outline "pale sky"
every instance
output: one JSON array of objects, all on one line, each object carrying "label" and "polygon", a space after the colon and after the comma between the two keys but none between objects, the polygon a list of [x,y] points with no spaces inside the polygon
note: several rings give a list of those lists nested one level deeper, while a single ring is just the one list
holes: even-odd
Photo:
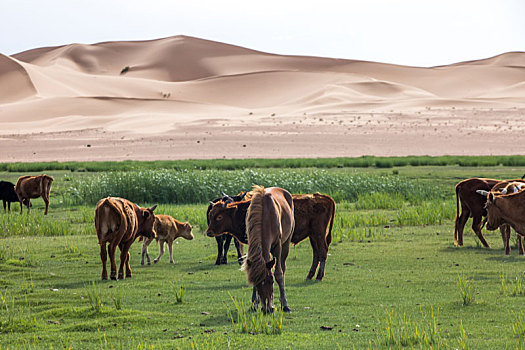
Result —
[{"label": "pale sky", "polygon": [[364,60],[419,66],[433,66],[489,57],[510,51],[525,51],[525,0],[397,0],[324,0],[320,1],[296,0],[269,0],[263,1],[211,0],[179,1],[157,0],[93,0],[89,1],[69,0],[0,0],[0,53],[9,55],[34,48],[75,43],[89,44],[106,41],[154,39],[182,34],[241,46],[270,53],[317,56]]}]

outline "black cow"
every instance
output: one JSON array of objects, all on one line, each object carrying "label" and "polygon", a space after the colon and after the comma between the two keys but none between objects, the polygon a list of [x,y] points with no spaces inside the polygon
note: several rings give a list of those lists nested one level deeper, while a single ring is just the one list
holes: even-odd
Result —
[{"label": "black cow", "polygon": [[[217,243],[218,253],[215,265],[227,264],[227,255],[232,239],[232,235],[222,235],[215,237]],[[208,207],[206,215],[208,225],[209,227],[210,221],[208,215],[214,203],[221,201],[228,203],[242,201],[247,192],[245,192],[240,195],[233,196],[229,196],[223,193],[223,197],[217,198],[211,201]],[[238,259],[238,263],[242,265],[243,259],[243,247],[237,240],[233,240],[237,251]]]},{"label": "black cow", "polygon": [[3,207],[5,212],[7,207],[8,208],[10,212],[10,203],[13,202],[19,202],[19,199],[15,191],[15,186],[13,183],[5,181],[0,181],[0,198],[3,202]]}]

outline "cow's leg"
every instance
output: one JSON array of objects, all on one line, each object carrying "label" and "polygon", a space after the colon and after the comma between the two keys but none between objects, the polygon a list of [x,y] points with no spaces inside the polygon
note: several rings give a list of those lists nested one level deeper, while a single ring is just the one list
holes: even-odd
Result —
[{"label": "cow's leg", "polygon": [[102,243],[104,244],[100,244],[100,254],[102,265],[102,274],[101,279],[103,280],[107,280],[107,272],[106,268],[107,256],[106,243]]},{"label": "cow's leg", "polygon": [[[7,204],[9,212],[10,212],[10,206],[11,202],[8,201]],[[5,210],[5,203],[4,205],[4,212]]]},{"label": "cow's leg", "polygon": [[477,213],[473,213],[473,219],[472,228],[480,240],[484,247],[489,248],[490,248],[489,244],[488,244],[483,235],[481,231],[481,224],[482,218],[481,214],[477,215],[475,214]]},{"label": "cow's leg", "polygon": [[319,249],[318,251],[319,261],[320,261],[318,273],[316,277],[317,282],[322,280],[324,276],[325,264],[327,259],[328,249],[328,245],[326,244],[326,240],[324,236],[323,231],[317,231],[322,233],[323,234],[317,236],[317,245]]},{"label": "cow's leg", "polygon": [[504,246],[505,254],[506,255],[510,255],[511,248],[510,247],[510,237],[511,233],[510,226],[509,226],[505,224],[500,226],[500,230]]},{"label": "cow's leg", "polygon": [[117,279],[116,267],[115,256],[117,246],[118,245],[112,242],[109,245],[108,250],[110,262],[110,277],[113,281]]},{"label": "cow's leg", "polygon": [[19,196],[20,210],[20,214],[24,213],[23,212],[23,198],[22,200]]},{"label": "cow's leg", "polygon": [[255,312],[257,311],[259,303],[259,299],[260,301],[255,284],[253,287],[252,294],[252,305],[250,309]]},{"label": "cow's leg", "polygon": [[152,238],[144,238],[141,253],[141,264],[143,267],[145,258],[146,257],[148,266],[149,265],[151,265],[151,261],[148,252],[148,247],[151,242],[154,239]]},{"label": "cow's leg", "polygon": [[243,246],[238,240],[234,238],[233,240],[237,251],[238,258],[238,262],[241,266],[243,262],[244,251],[243,253]]},{"label": "cow's leg", "polygon": [[220,265],[221,263],[223,247],[224,236],[217,236],[215,237],[217,244],[218,252],[216,261],[215,265]]},{"label": "cow's leg", "polygon": [[30,214],[31,201],[30,198],[28,198],[26,204],[27,202],[26,207],[27,205],[28,214]]},{"label": "cow's leg", "polygon": [[130,258],[129,249],[133,241],[132,241],[128,243],[124,243],[119,244],[119,249],[121,250],[120,259],[120,263],[118,275],[118,279],[124,279],[124,266],[126,270],[126,277],[132,277],[132,275],[130,265]]},{"label": "cow's leg", "polygon": [[455,225],[454,240],[454,244],[457,246],[462,246],[463,244],[463,234],[465,225],[470,215],[470,211],[467,207],[462,205],[461,209],[461,213],[459,217],[456,217]]},{"label": "cow's leg", "polygon": [[125,266],[126,268],[126,278],[130,278],[132,277],[132,273],[130,263],[130,257],[129,246],[128,248],[128,252],[126,258]]},{"label": "cow's leg", "polygon": [[49,197],[44,193],[43,192],[42,197],[45,203],[45,210],[44,215],[47,215],[48,214],[49,202]]},{"label": "cow's leg", "polygon": [[154,261],[155,264],[159,262],[161,257],[164,253],[164,248],[165,240],[160,239],[159,242],[159,254],[158,256]]},{"label": "cow's leg", "polygon": [[281,305],[283,312],[291,312],[291,309],[289,308],[285,291],[285,282],[286,260],[288,255],[290,242],[286,242],[282,247],[280,252],[277,252],[276,257],[275,279],[279,287],[280,296],[279,297]]},{"label": "cow's leg", "polygon": [[311,267],[306,278],[310,280],[312,279],[317,269],[317,267],[319,263],[319,248],[316,241],[315,240],[311,235],[309,238],[313,253],[313,259]]},{"label": "cow's leg", "polygon": [[522,236],[520,234],[516,233],[518,244],[519,255],[524,255],[524,249],[522,240]]},{"label": "cow's leg", "polygon": [[170,263],[174,263],[172,250],[173,248],[173,242],[174,241],[170,240],[166,243],[168,243],[169,253]]},{"label": "cow's leg", "polygon": [[[6,200],[3,200],[3,206],[4,212],[7,212],[6,207]],[[10,211],[10,207],[9,205],[9,209]]]},{"label": "cow's leg", "polygon": [[232,236],[228,234],[223,236],[224,237],[223,256],[222,254],[221,264],[227,264],[227,257],[229,248],[233,237]]}]

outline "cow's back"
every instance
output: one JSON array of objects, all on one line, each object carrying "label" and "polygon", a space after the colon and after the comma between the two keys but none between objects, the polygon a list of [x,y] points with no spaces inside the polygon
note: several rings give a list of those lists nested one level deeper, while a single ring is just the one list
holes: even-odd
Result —
[{"label": "cow's back", "polygon": [[[174,221],[175,219],[168,215],[158,214],[160,215],[155,215],[155,229],[157,236],[157,240],[165,240],[169,237],[171,232],[177,230]],[[176,232],[171,233],[174,235]]]},{"label": "cow's back", "polygon": [[317,228],[322,227],[326,230],[327,227],[335,211],[335,203],[331,197],[318,193],[313,194],[307,194],[293,195],[295,226],[294,233],[292,239],[292,243],[296,244],[308,237],[310,233]]},{"label": "cow's back", "polygon": [[116,240],[119,242],[125,235],[135,235],[137,228],[137,218],[132,203],[125,199],[114,197],[108,197],[100,200],[97,204],[95,212],[95,223],[99,244],[102,244],[106,242]]}]

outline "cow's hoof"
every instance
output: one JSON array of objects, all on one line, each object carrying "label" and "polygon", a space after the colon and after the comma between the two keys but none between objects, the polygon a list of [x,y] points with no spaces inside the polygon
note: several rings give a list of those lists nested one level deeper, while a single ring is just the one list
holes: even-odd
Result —
[{"label": "cow's hoof", "polygon": [[126,274],[126,278],[131,278],[132,276],[131,272],[130,274]]},{"label": "cow's hoof", "polygon": [[244,260],[243,258],[238,258],[238,264],[241,265],[243,264]]},{"label": "cow's hoof", "polygon": [[323,277],[317,277],[315,281],[317,282],[321,282]]},{"label": "cow's hoof", "polygon": [[120,280],[125,278],[124,277],[123,273],[119,273],[118,275],[118,279]]},{"label": "cow's hoof", "polygon": [[287,306],[286,306],[282,308],[283,312],[290,313],[291,313],[291,309]]},{"label": "cow's hoof", "polygon": [[142,260],[141,265],[142,266],[146,265],[145,264]]},{"label": "cow's hoof", "polygon": [[102,276],[102,280],[107,280],[108,279],[107,276]]},{"label": "cow's hoof", "polygon": [[215,263],[215,265],[220,265],[221,264],[221,260],[219,259],[217,259]]},{"label": "cow's hoof", "polygon": [[117,280],[116,275],[112,275],[111,277],[110,275],[111,280]]},{"label": "cow's hoof", "polygon": [[154,264],[156,264],[160,261],[156,259],[152,262],[154,262]]},{"label": "cow's hoof", "polygon": [[223,264],[227,264],[227,260],[228,259],[224,258],[222,259],[221,259],[220,263]]}]

